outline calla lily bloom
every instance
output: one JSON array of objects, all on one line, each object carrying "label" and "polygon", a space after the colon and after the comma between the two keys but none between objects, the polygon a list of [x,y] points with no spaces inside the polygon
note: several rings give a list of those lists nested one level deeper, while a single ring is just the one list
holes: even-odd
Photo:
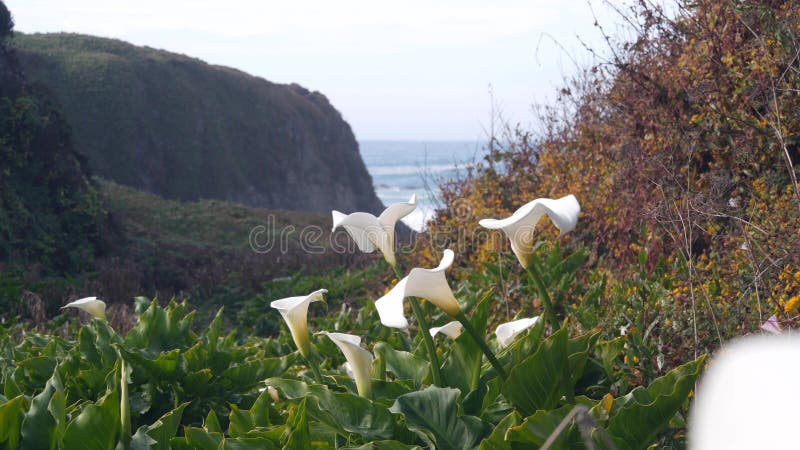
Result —
[{"label": "calla lily bloom", "polygon": [[388,293],[376,301],[375,305],[383,325],[395,328],[408,328],[408,322],[404,314],[403,305],[404,298],[410,296],[424,298],[451,316],[455,316],[462,312],[445,277],[445,270],[453,264],[454,254],[452,250],[446,248],[439,266],[433,269],[414,268],[410,271],[409,275],[400,280]]},{"label": "calla lily bloom", "polygon": [[273,301],[269,305],[280,312],[290,331],[294,341],[302,355],[307,358],[310,354],[310,344],[307,325],[307,313],[308,307],[311,302],[323,300],[323,294],[327,293],[327,289],[321,289],[304,296],[299,296],[286,298]]},{"label": "calla lily bloom", "polygon": [[84,310],[92,316],[101,319],[106,319],[106,304],[101,300],[99,300],[95,297],[87,297],[72,302],[61,307],[61,309],[72,307]]},{"label": "calla lily bloom", "polygon": [[452,321],[440,327],[433,327],[429,330],[432,337],[436,337],[436,334],[441,333],[447,336],[451,339],[456,339],[463,331],[463,326],[460,322],[456,321]]},{"label": "calla lily bloom", "polygon": [[511,343],[517,335],[536,324],[539,319],[539,315],[531,318],[525,318],[501,324],[497,328],[495,332],[498,343],[501,347],[504,347]]},{"label": "calla lily bloom", "polygon": [[416,197],[414,193],[408,202],[390,205],[377,217],[369,213],[357,212],[347,215],[336,210],[332,211],[333,223],[332,231],[341,226],[347,231],[362,252],[370,253],[379,248],[388,263],[393,266],[397,263],[394,251],[395,227],[397,221],[411,213],[416,209]]},{"label": "calla lily bloom", "polygon": [[542,216],[547,215],[562,234],[568,233],[575,228],[580,210],[580,206],[574,195],[570,195],[557,199],[541,198],[532,201],[522,206],[509,217],[501,220],[493,219],[483,219],[478,223],[482,226],[489,229],[502,229],[510,240],[512,249],[523,267],[527,269],[533,252],[534,236],[535,227]]},{"label": "calla lily bloom", "polygon": [[355,380],[357,389],[359,394],[364,397],[369,397],[371,393],[371,367],[374,359],[372,354],[361,346],[361,337],[349,334],[323,331],[316,334],[323,334],[329,337],[340,349],[346,358],[352,372],[352,376]]}]

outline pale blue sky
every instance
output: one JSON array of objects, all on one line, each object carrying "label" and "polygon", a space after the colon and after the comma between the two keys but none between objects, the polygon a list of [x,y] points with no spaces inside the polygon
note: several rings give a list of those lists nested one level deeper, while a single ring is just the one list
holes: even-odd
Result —
[{"label": "pale blue sky", "polygon": [[491,118],[490,85],[495,103],[508,121],[530,126],[534,118],[530,106],[535,102],[546,102],[559,85],[563,76],[576,71],[569,57],[552,39],[556,40],[583,65],[592,61],[575,36],[601,49],[604,43],[593,25],[592,8],[606,28],[613,31],[621,20],[599,0],[570,0],[550,1],[540,0],[492,2],[466,1],[341,1],[173,0],[120,1],[116,0],[5,0],[20,32],[69,31],[122,39],[130,42],[194,56],[214,64],[227,65],[278,83],[295,82],[326,95],[351,125],[358,139],[478,140],[484,138]]}]

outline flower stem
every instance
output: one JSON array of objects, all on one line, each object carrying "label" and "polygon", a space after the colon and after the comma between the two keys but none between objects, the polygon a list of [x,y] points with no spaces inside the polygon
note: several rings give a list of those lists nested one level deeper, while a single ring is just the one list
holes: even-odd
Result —
[{"label": "flower stem", "polygon": [[483,338],[472,325],[466,317],[463,312],[459,312],[459,314],[455,317],[464,327],[478,345],[484,354],[503,380],[507,379],[507,374],[502,365],[488,346]]},{"label": "flower stem", "polygon": [[125,360],[120,356],[120,370],[121,374],[120,381],[120,415],[121,429],[120,440],[121,448],[125,450],[130,449],[131,443],[131,424],[130,407],[128,391],[127,374],[127,370]]},{"label": "flower stem", "polygon": [[[438,357],[435,346],[429,331],[429,325],[417,299],[413,297],[407,297],[411,306],[419,327],[418,333],[422,335],[422,338],[427,351],[431,367],[431,372],[433,380],[433,384],[437,386],[443,386]],[[402,279],[402,274],[397,264],[393,264],[392,267],[398,279]]]},{"label": "flower stem", "polygon": [[308,356],[310,357],[306,357],[306,361],[307,361],[312,370],[315,381],[319,384],[324,384],[323,382],[322,375],[319,368],[319,364],[313,356]]},{"label": "flower stem", "polygon": [[535,285],[539,293],[539,295],[542,300],[547,318],[549,320],[554,331],[560,329],[560,326],[558,322],[549,296],[543,281],[540,275],[535,261],[531,261],[526,268],[528,274]]}]

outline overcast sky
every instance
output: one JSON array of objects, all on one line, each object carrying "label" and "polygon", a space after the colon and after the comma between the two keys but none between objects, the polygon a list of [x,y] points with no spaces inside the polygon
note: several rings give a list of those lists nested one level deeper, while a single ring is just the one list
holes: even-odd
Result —
[{"label": "overcast sky", "polygon": [[583,65],[592,61],[575,36],[601,49],[604,45],[595,27],[592,9],[604,27],[613,31],[621,20],[599,0],[558,0],[528,0],[496,2],[459,1],[372,1],[144,0],[4,0],[13,15],[18,32],[77,32],[114,38],[197,57],[211,63],[230,66],[278,83],[295,82],[326,95],[351,125],[358,139],[481,140],[490,122],[492,98],[507,120],[529,126],[533,119],[531,105],[551,97],[563,76],[575,72],[568,53]]}]

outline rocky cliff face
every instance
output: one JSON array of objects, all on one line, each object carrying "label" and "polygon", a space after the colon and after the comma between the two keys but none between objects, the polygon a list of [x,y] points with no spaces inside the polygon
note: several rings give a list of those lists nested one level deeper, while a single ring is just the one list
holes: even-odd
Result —
[{"label": "rocky cliff face", "polygon": [[75,146],[87,155],[91,171],[117,182],[174,199],[191,200],[202,198],[222,199],[259,207],[324,212],[334,208],[346,211],[362,210],[375,212],[382,209],[350,127],[323,95],[296,85],[275,84],[230,68],[210,65],[190,57],[132,45],[120,41],[73,34],[18,35],[13,39],[26,76],[49,87],[63,105],[66,118],[73,129]]}]

